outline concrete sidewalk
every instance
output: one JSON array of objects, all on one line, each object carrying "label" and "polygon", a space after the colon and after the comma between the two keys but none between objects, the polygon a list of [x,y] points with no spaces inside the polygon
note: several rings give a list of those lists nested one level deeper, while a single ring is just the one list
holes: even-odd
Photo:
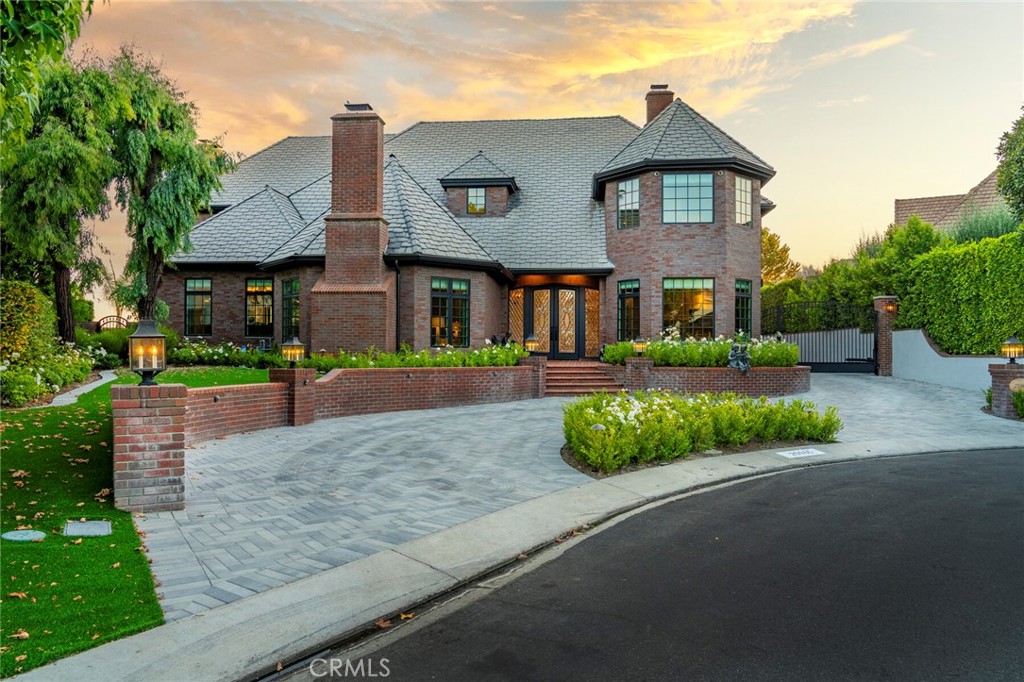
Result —
[{"label": "concrete sidewalk", "polygon": [[[434,447],[444,448],[422,475],[438,476],[437,466],[444,466],[447,483],[475,476],[466,467],[474,458],[450,462],[463,437],[470,448],[495,447],[506,459],[520,457],[514,469],[525,477],[532,468],[544,474],[517,482],[516,490],[526,499],[515,501],[507,489],[497,511],[483,512],[450,527],[393,544],[377,552],[142,633],[54,663],[19,677],[26,680],[242,680],[269,674],[278,666],[318,651],[331,642],[362,630],[376,619],[410,607],[512,561],[571,530],[666,497],[741,478],[842,461],[925,452],[1024,446],[1024,423],[998,419],[979,412],[983,398],[935,386],[867,376],[814,375],[811,392],[800,397],[838,406],[846,426],[837,444],[815,446],[825,454],[792,460],[768,451],[681,462],[598,481],[582,477],[559,460],[561,400],[548,399],[495,406],[369,416],[400,421],[407,417],[420,425],[389,441],[392,446],[361,452],[356,461],[377,460],[402,451],[392,462],[399,470],[372,469],[362,472],[367,483],[399,474],[417,453],[402,450],[401,442],[440,428]],[[262,444],[282,465],[304,450],[315,451],[331,438],[316,441],[306,427],[291,430],[288,442]],[[350,423],[334,435],[359,448],[350,437],[355,433],[369,434],[385,424],[357,424],[343,418],[323,424]],[[560,472],[552,493],[535,486],[554,472]],[[211,448],[261,435],[253,434],[211,444]],[[438,519],[439,509],[428,504],[421,511]],[[394,504],[395,510],[417,503],[415,497]],[[268,485],[266,471],[253,474],[253,480]],[[515,427],[502,432],[501,420],[515,421]],[[280,469],[300,473],[303,467],[293,463]],[[289,513],[290,505],[281,499],[277,512]],[[256,455],[256,444],[246,440],[248,454]],[[198,517],[189,497],[187,514]],[[162,576],[160,562],[154,555],[156,575]],[[519,433],[518,441],[507,441],[508,433]],[[397,488],[416,484],[412,478]]]}]

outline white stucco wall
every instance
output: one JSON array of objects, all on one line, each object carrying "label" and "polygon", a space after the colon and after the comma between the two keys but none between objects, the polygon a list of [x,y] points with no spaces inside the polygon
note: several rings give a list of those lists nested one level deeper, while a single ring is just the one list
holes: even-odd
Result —
[{"label": "white stucco wall", "polygon": [[998,356],[951,356],[941,355],[932,348],[922,330],[902,330],[893,332],[893,378],[905,379],[969,390],[982,391],[991,387],[991,378],[987,365],[1006,361]]}]

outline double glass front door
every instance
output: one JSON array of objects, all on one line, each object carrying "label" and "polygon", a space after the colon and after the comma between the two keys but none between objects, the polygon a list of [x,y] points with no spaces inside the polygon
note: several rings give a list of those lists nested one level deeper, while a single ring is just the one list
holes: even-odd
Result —
[{"label": "double glass front door", "polygon": [[510,292],[509,302],[510,320],[510,331],[514,339],[521,341],[532,334],[538,341],[538,353],[545,354],[554,359],[577,359],[585,357],[596,357],[599,352],[599,290],[579,287],[553,285],[515,289]]}]

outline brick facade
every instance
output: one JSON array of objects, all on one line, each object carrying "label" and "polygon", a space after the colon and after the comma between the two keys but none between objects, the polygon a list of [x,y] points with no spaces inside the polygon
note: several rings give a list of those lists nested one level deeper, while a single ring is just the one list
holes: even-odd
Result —
[{"label": "brick facade", "polygon": [[507,287],[486,272],[421,266],[401,266],[401,323],[402,341],[417,349],[430,347],[431,277],[440,277],[469,280],[470,284],[470,326],[469,335],[471,348],[482,346],[491,336],[503,334],[507,328],[507,316],[503,312],[507,299]]},{"label": "brick facade", "polygon": [[729,170],[713,171],[714,195],[714,222],[705,224],[662,223],[662,179],[660,171],[640,174],[640,220],[637,228],[618,229],[616,202],[618,183],[609,181],[605,196],[605,225],[607,252],[616,269],[607,279],[603,301],[602,343],[615,343],[617,330],[618,281],[640,280],[640,336],[655,340],[663,330],[663,300],[662,283],[664,278],[713,278],[715,282],[714,307],[715,335],[732,336],[735,332],[735,279],[751,280],[752,286],[752,330],[743,330],[760,335],[760,246],[761,242],[760,181],[752,177],[752,227],[736,225],[735,188],[736,173]]},{"label": "brick facade", "polygon": [[502,217],[506,215],[510,197],[508,187],[485,187],[485,214],[468,214],[467,187],[450,187],[446,189],[447,207],[455,217]]},{"label": "brick facade", "polygon": [[273,279],[273,312],[274,330],[272,341],[278,345],[287,339],[282,339],[283,291],[283,281],[298,277],[300,281],[299,309],[300,326],[299,339],[308,343],[312,327],[311,304],[311,289],[323,274],[323,267],[313,265],[274,272],[254,270],[240,271],[183,268],[165,271],[158,289],[158,297],[168,303],[170,314],[166,324],[184,337],[185,293],[185,279],[204,278],[211,280],[212,335],[204,337],[190,336],[213,344],[229,341],[240,345],[257,343],[261,337],[246,336],[245,330],[245,291],[247,278]]}]

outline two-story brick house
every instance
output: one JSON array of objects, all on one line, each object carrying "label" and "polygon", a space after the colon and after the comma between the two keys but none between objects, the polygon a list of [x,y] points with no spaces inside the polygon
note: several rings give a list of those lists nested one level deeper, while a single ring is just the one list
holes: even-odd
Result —
[{"label": "two-story brick house", "polygon": [[760,190],[774,174],[772,167],[660,85],[647,94],[647,123],[641,128],[621,117],[520,120],[420,122],[395,135],[384,135],[384,123],[369,105],[346,105],[346,112],[334,116],[331,137],[288,137],[241,162],[212,201],[212,215],[193,229],[191,251],[175,255],[158,292],[171,308],[171,326],[187,336],[244,343],[281,342],[297,335],[312,350],[441,346],[476,346],[507,331],[515,341],[536,336],[541,353],[560,359],[596,357],[603,342],[656,337],[664,328],[678,324],[683,334],[699,337],[759,330],[761,216],[773,207]]}]

